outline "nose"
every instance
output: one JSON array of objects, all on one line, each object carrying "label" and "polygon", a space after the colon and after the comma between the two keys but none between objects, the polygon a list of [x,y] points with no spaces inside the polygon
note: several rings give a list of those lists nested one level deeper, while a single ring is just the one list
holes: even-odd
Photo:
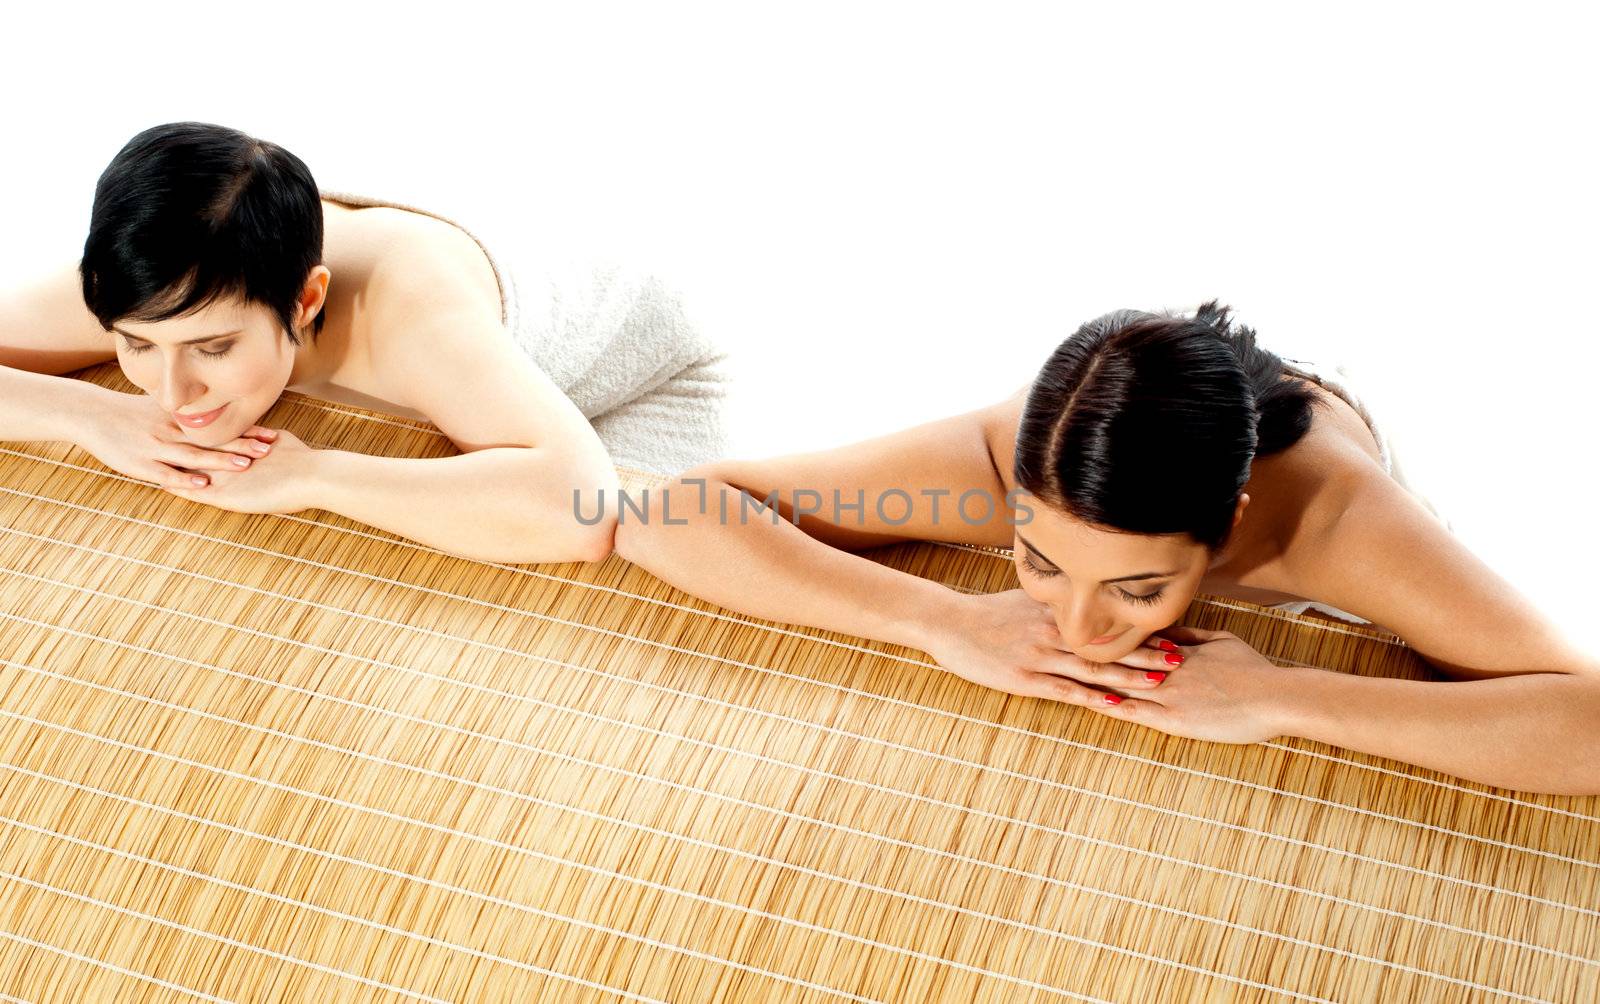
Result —
[{"label": "nose", "polygon": [[167,411],[178,411],[204,394],[205,387],[190,377],[186,369],[177,361],[164,363],[161,382],[156,396],[159,404]]},{"label": "nose", "polygon": [[1065,603],[1054,606],[1053,610],[1058,631],[1063,645],[1073,650],[1086,646],[1094,639],[1111,633],[1114,625],[1101,615],[1092,597],[1075,597]]}]

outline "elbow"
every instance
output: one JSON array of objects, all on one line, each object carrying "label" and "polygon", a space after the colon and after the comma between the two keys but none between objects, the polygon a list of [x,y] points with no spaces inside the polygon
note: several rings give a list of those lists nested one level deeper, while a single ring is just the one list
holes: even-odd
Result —
[{"label": "elbow", "polygon": [[461,556],[501,564],[536,564],[601,563],[615,552],[616,520],[609,516],[591,524],[581,523],[560,535],[547,533],[529,534],[526,520],[513,535],[508,533],[504,546],[493,549],[492,553],[476,554],[457,551]]},{"label": "elbow", "polygon": [[617,550],[616,541],[618,527],[615,516],[603,516],[599,522],[586,528],[584,533],[579,534],[575,546],[575,556],[569,560],[586,563],[599,563],[605,561]]},{"label": "elbow", "polygon": [[[601,457],[574,456],[529,450],[547,465],[553,461],[562,465],[553,472],[549,466],[532,466],[529,478],[513,490],[508,507],[509,522],[498,536],[503,552],[490,560],[512,564],[600,563],[614,554],[617,525],[615,502],[619,482],[614,468]],[[527,502],[530,497],[536,500],[531,512]]]},{"label": "elbow", "polygon": [[569,532],[564,535],[564,555],[554,560],[584,563],[601,563],[614,553],[617,527],[616,501],[621,489],[617,471],[603,450],[595,449],[567,458],[569,483],[574,486],[570,495]]},{"label": "elbow", "polygon": [[562,555],[552,560],[585,563],[599,563],[605,561],[617,550],[618,520],[615,503],[619,488],[614,472],[608,469],[605,473],[611,476],[598,478],[591,482],[585,491],[575,493],[570,518],[569,532],[564,535]]},{"label": "elbow", "polygon": [[702,464],[672,476],[660,485],[652,488],[646,497],[633,496],[634,505],[625,517],[619,508],[612,513],[615,518],[614,553],[631,563],[654,569],[669,545],[667,537],[674,531],[686,531],[716,519],[708,502],[726,483],[719,477],[714,464]]}]

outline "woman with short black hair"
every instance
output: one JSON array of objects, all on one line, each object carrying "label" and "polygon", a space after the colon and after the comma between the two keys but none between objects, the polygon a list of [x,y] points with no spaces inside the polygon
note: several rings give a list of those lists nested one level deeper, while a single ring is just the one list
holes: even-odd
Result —
[{"label": "woman with short black hair", "polygon": [[[721,455],[719,351],[686,322],[676,298],[653,279],[610,267],[555,289],[525,271],[519,288],[507,264],[457,222],[415,206],[320,190],[304,162],[281,146],[221,125],[178,121],[143,130],[117,153],[98,180],[82,259],[34,285],[0,295],[0,438],[74,441],[117,471],[195,501],[243,512],[286,513],[312,507],[327,509],[462,556],[513,562],[600,560],[611,552],[612,520],[578,520],[573,493],[616,486],[614,461],[667,473]],[[257,424],[285,389],[432,422],[463,452],[443,459],[391,458],[309,447],[291,433]],[[113,358],[144,395],[127,395],[59,375]],[[634,370],[605,369],[606,360],[631,360]]]}]

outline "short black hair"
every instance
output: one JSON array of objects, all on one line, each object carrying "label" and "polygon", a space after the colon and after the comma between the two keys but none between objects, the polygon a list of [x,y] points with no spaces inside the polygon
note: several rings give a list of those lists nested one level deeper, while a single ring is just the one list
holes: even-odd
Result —
[{"label": "short black hair", "polygon": [[1229,309],[1210,300],[1189,317],[1122,309],[1089,321],[1058,346],[1036,376],[1019,422],[1013,471],[1017,485],[1049,505],[1093,525],[1145,534],[1185,533],[1211,550],[1220,547],[1229,536],[1235,507],[1255,459],[1288,449],[1311,429],[1314,393],[1310,386],[1286,373],[1281,357],[1257,345],[1254,330],[1231,322]]},{"label": "short black hair", "polygon": [[[292,322],[297,301],[310,270],[322,263],[323,217],[319,190],[306,164],[284,148],[225,126],[196,122],[157,125],[134,136],[111,161],[97,182],[89,232],[79,269],[85,304],[108,332],[117,320],[156,321],[182,315],[228,295],[266,306],[277,315],[291,343],[300,344]],[[310,329],[313,341],[322,328],[325,312],[319,310]]]}]

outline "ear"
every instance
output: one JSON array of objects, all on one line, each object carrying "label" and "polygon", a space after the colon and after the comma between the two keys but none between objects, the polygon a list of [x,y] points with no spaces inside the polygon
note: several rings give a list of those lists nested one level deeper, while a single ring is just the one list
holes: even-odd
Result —
[{"label": "ear", "polygon": [[1242,520],[1244,512],[1250,501],[1250,497],[1245,493],[1242,492],[1236,504],[1235,512],[1233,516],[1231,527],[1236,528]]},{"label": "ear", "polygon": [[297,328],[309,325],[325,304],[332,272],[325,266],[319,264],[310,271],[297,299],[298,310],[296,320]]}]

